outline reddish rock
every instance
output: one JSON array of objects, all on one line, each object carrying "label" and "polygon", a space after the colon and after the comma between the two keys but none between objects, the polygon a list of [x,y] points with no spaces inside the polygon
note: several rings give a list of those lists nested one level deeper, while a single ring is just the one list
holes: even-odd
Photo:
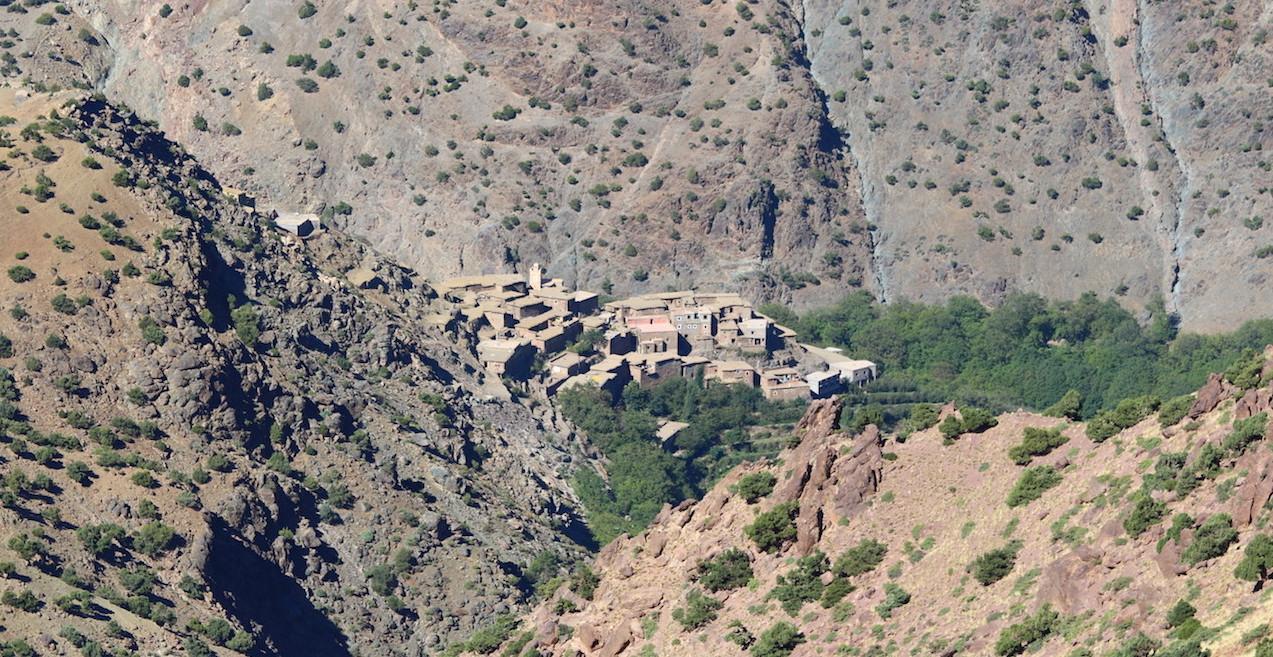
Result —
[{"label": "reddish rock", "polygon": [[1240,420],[1268,411],[1273,404],[1273,391],[1268,388],[1248,390],[1236,404],[1234,408],[1234,418]]},{"label": "reddish rock", "polygon": [[1273,454],[1262,450],[1253,456],[1259,460],[1248,466],[1248,475],[1233,496],[1231,515],[1235,525],[1241,527],[1250,524],[1264,506],[1273,496]]},{"label": "reddish rock", "polygon": [[1223,379],[1222,374],[1214,373],[1209,376],[1206,384],[1198,391],[1195,400],[1188,413],[1189,419],[1196,419],[1213,410],[1225,399],[1233,394],[1233,386]]},{"label": "reddish rock", "polygon": [[824,527],[823,520],[823,509],[818,506],[801,513],[797,520],[797,552],[801,555],[806,555],[813,551],[821,539]]}]

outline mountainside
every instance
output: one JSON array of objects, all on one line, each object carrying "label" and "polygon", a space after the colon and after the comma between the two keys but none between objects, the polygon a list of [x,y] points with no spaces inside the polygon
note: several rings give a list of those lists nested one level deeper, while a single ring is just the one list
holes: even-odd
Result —
[{"label": "mountainside", "polygon": [[[519,269],[536,260],[577,286],[631,291],[698,285],[735,287],[764,300],[820,304],[862,287],[886,299],[939,299],[966,292],[993,303],[1017,288],[1058,297],[1116,293],[1139,305],[1161,297],[1187,328],[1214,331],[1272,310],[1260,290],[1270,269],[1267,103],[1272,13],[1261,0],[1210,2],[858,2],[761,0],[592,3],[512,0],[492,3],[184,2],[142,11],[132,2],[67,2],[70,12],[47,25],[31,23],[36,13],[2,16],[44,51],[72,51],[57,64],[83,63],[82,79],[159,123],[226,180],[260,194],[282,209],[327,210],[339,224],[429,276]],[[87,20],[94,46],[70,37]],[[35,68],[19,60],[23,75],[44,76],[44,57]]]},{"label": "mountainside", "polygon": [[739,466],[700,501],[665,509],[645,533],[608,544],[594,563],[595,581],[565,583],[518,626],[510,622],[466,645],[475,653],[517,655],[751,655],[766,657],[836,654],[1018,655],[1028,649],[1045,655],[1250,655],[1268,634],[1270,609],[1262,578],[1267,578],[1269,501],[1273,491],[1273,453],[1268,448],[1273,366],[1260,357],[1213,379],[1191,399],[1164,405],[1158,414],[1136,399],[1086,424],[1021,412],[1001,416],[961,435],[957,412],[945,408],[942,423],[905,437],[883,436],[873,425],[856,434],[839,426],[840,401],[816,401],[794,432],[799,443],[772,462]]},{"label": "mountainside", "polygon": [[565,536],[579,523],[563,468],[588,457],[551,413],[492,397],[464,335],[449,333],[434,320],[436,294],[412,272],[395,266],[340,232],[325,231],[301,245],[224,196],[218,181],[152,127],[98,99],[0,91],[5,146],[0,292],[0,465],[4,472],[0,526],[0,636],[25,639],[44,655],[96,640],[99,648],[156,651],[183,644],[190,655],[213,643],[253,654],[416,654],[470,631],[523,599],[520,566],[545,551],[569,562],[583,551]]}]

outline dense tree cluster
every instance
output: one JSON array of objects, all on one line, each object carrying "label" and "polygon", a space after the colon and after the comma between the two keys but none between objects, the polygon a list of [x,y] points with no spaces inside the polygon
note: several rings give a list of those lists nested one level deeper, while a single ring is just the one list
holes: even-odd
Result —
[{"label": "dense tree cluster", "polygon": [[[783,446],[776,442],[756,443],[747,428],[795,421],[803,411],[803,405],[767,402],[756,390],[740,386],[704,386],[700,381],[675,379],[646,390],[629,384],[617,404],[600,390],[576,388],[562,392],[557,398],[564,414],[587,434],[609,461],[607,480],[589,468],[579,471],[575,478],[575,489],[586,508],[590,530],[602,544],[623,533],[635,533],[645,527],[665,503],[674,503],[703,493],[718,478],[741,460],[772,456]],[[664,444],[655,436],[661,418],[685,422],[689,425]],[[758,499],[766,493],[763,481],[749,481],[741,495]]]},{"label": "dense tree cluster", "polygon": [[1222,371],[1243,354],[1273,342],[1273,320],[1250,321],[1233,333],[1210,336],[1176,333],[1175,319],[1158,304],[1150,304],[1146,325],[1112,299],[1103,301],[1089,293],[1073,301],[1050,302],[1033,294],[1014,294],[992,311],[970,297],[954,297],[941,306],[900,301],[883,306],[865,292],[857,292],[836,305],[800,316],[780,306],[765,306],[761,310],[814,343],[843,347],[855,356],[882,363],[886,373],[883,383],[909,383],[929,392],[933,398],[961,400],[998,410],[1023,406],[1043,410],[1068,396],[1076,417],[1089,417],[1125,399],[1149,395],[1167,399],[1198,389],[1210,372]]}]

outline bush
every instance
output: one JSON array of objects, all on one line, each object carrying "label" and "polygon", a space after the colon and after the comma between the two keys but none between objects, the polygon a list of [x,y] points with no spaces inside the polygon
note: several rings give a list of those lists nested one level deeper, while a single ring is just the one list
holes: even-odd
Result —
[{"label": "bush", "polygon": [[882,562],[887,553],[887,545],[872,539],[865,539],[845,552],[835,561],[832,571],[839,577],[849,578],[872,571]]},{"label": "bush", "polygon": [[876,611],[881,618],[886,620],[891,618],[895,610],[909,603],[911,599],[910,594],[899,586],[891,582],[884,583],[885,598],[880,604],[876,606]]},{"label": "bush", "polygon": [[783,609],[791,616],[796,616],[803,605],[816,600],[822,596],[824,586],[821,579],[822,574],[827,571],[829,563],[824,553],[817,551],[799,559],[794,567],[786,573],[778,576],[775,588],[766,597],[780,601]]},{"label": "bush", "polygon": [[997,425],[998,421],[991,412],[985,409],[974,407],[960,409],[958,419],[952,414],[942,421],[938,429],[947,440],[951,440],[963,434],[970,433],[980,433]]},{"label": "bush", "polygon": [[1008,496],[1006,502],[1007,506],[1014,507],[1025,505],[1042,497],[1044,492],[1059,485],[1063,477],[1053,466],[1037,466],[1025,470]]},{"label": "bush", "polygon": [[23,265],[16,265],[8,269],[8,275],[11,280],[16,283],[23,283],[31,281],[35,278],[35,273],[29,268]]},{"label": "bush", "polygon": [[139,328],[141,329],[143,341],[149,344],[161,346],[166,342],[166,337],[162,328],[154,320],[149,317],[143,317],[139,322]]},{"label": "bush", "polygon": [[776,483],[776,477],[770,472],[764,471],[746,475],[734,486],[733,491],[745,500],[747,504],[753,504],[771,493]]},{"label": "bush", "polygon": [[506,614],[497,617],[488,625],[478,630],[458,646],[460,652],[472,652],[483,655],[492,654],[509,639],[521,624],[515,617]]},{"label": "bush", "polygon": [[1158,398],[1153,396],[1142,396],[1122,400],[1112,409],[1100,413],[1089,422],[1086,431],[1089,438],[1096,442],[1102,442],[1122,430],[1132,427],[1158,408],[1160,402]]},{"label": "bush", "polygon": [[1159,410],[1158,419],[1161,427],[1165,428],[1173,426],[1181,421],[1187,414],[1193,403],[1193,399],[1192,395],[1183,395],[1174,398],[1168,401],[1161,406]]},{"label": "bush", "polygon": [[1028,465],[1033,457],[1045,455],[1067,442],[1068,438],[1062,435],[1059,428],[1049,429],[1043,429],[1032,427],[1024,428],[1022,442],[1009,450],[1008,455],[1017,465]]},{"label": "bush", "polygon": [[98,525],[86,524],[77,529],[76,535],[88,551],[95,556],[101,556],[111,551],[125,536],[125,531],[120,527],[112,523],[103,523]]},{"label": "bush", "polygon": [[792,501],[777,505],[771,509],[758,515],[753,523],[745,528],[745,532],[757,545],[760,550],[769,553],[778,552],[787,544],[795,540],[797,534],[795,520],[799,511],[798,502]]},{"label": "bush", "polygon": [[1078,390],[1073,389],[1069,389],[1060,399],[1043,411],[1043,414],[1053,417],[1062,417],[1067,419],[1076,420],[1081,416],[1082,396]]},{"label": "bush", "polygon": [[174,541],[176,534],[174,530],[161,522],[156,521],[144,525],[133,538],[133,547],[145,555],[155,557],[166,551]]},{"label": "bush", "polygon": [[731,548],[711,559],[700,561],[697,566],[695,576],[699,584],[709,591],[714,592],[737,589],[747,584],[753,576],[750,557],[744,552],[736,548]]},{"label": "bush", "polygon": [[1253,349],[1248,349],[1225,371],[1224,376],[1236,387],[1244,390],[1257,387],[1261,382],[1265,360],[1261,351]]},{"label": "bush", "polygon": [[785,622],[778,622],[763,632],[750,649],[752,657],[788,657],[794,650],[798,646],[806,641],[804,635],[792,624]]},{"label": "bush", "polygon": [[231,314],[231,319],[234,325],[236,334],[243,343],[250,348],[255,347],[260,334],[259,317],[255,309],[250,305],[243,305],[234,309]]},{"label": "bush", "polygon": [[1234,422],[1230,434],[1222,441],[1222,447],[1233,457],[1240,456],[1254,442],[1263,439],[1265,428],[1268,423],[1268,413],[1260,413],[1259,414]]},{"label": "bush", "polygon": [[1165,503],[1155,500],[1147,493],[1138,495],[1130,513],[1123,521],[1123,526],[1130,536],[1135,538],[1151,527],[1157,524],[1165,515],[1167,508]]},{"label": "bush", "polygon": [[1053,634],[1059,627],[1060,615],[1045,604],[1036,614],[1006,628],[1001,632],[995,644],[995,654],[1001,657],[1009,657],[1022,654],[1032,645],[1040,644]]},{"label": "bush", "polygon": [[1010,574],[1014,567],[1016,558],[1021,546],[1020,542],[1013,542],[1001,548],[984,553],[976,558],[966,569],[982,586],[990,586]]},{"label": "bush", "polygon": [[1266,534],[1258,534],[1252,538],[1245,548],[1242,560],[1235,569],[1234,576],[1240,579],[1260,583],[1269,579],[1270,573],[1273,568],[1273,538]]},{"label": "bush", "polygon": [[717,611],[723,607],[723,602],[706,595],[697,590],[691,590],[687,596],[685,607],[674,609],[672,613],[673,619],[680,623],[687,632],[698,629],[717,619]]},{"label": "bush", "polygon": [[1194,618],[1196,612],[1196,608],[1185,600],[1181,599],[1169,610],[1166,619],[1168,627],[1173,628],[1179,627],[1188,621]]},{"label": "bush", "polygon": [[1226,553],[1230,545],[1237,541],[1238,533],[1232,526],[1232,522],[1229,515],[1221,513],[1212,515],[1199,526],[1195,533],[1194,540],[1184,551],[1181,556],[1182,561],[1191,565],[1209,559],[1219,557]]}]

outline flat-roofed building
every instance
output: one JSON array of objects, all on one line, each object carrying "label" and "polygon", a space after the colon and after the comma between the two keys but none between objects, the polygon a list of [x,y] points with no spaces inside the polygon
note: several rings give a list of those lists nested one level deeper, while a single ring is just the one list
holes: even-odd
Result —
[{"label": "flat-roofed building", "polygon": [[744,361],[712,361],[705,367],[705,381],[717,381],[724,384],[738,384],[753,388],[757,387],[759,382],[757,370],[752,366]]},{"label": "flat-roofed building", "polygon": [[805,377],[805,380],[808,385],[811,396],[816,399],[829,397],[842,391],[844,386],[838,371],[822,371],[813,373]]},{"label": "flat-roofed building", "polygon": [[808,384],[794,368],[778,368],[762,371],[760,386],[762,393],[767,399],[779,401],[810,398],[810,388]]},{"label": "flat-roofed building", "polygon": [[523,378],[529,374],[529,364],[533,357],[534,350],[525,340],[503,339],[487,339],[478,343],[477,347],[479,358],[486,369],[497,376],[515,378]]}]

